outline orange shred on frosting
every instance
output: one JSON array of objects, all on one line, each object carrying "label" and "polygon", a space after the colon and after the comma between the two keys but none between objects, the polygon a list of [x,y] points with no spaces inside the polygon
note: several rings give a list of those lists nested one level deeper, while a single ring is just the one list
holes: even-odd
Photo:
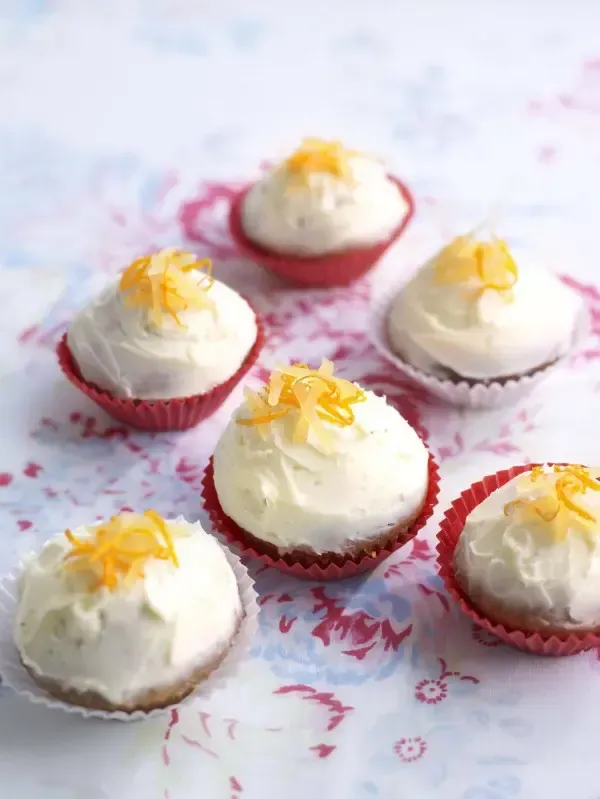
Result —
[{"label": "orange shred on frosting", "polygon": [[301,182],[305,184],[310,174],[321,172],[330,174],[347,182],[351,181],[352,177],[349,163],[349,159],[358,155],[358,151],[346,149],[340,141],[328,141],[312,137],[304,139],[299,147],[283,164],[287,171]]},{"label": "orange shred on frosting", "polygon": [[536,465],[531,468],[530,474],[530,478],[533,483],[538,479],[543,476],[544,472],[543,466]]},{"label": "orange shred on frosting", "polygon": [[[584,495],[588,490],[600,492],[600,483],[590,475],[588,470],[580,465],[561,466],[556,464],[554,471],[558,476],[554,484],[554,492],[531,500],[517,499],[504,505],[504,514],[509,516],[516,512],[522,513],[524,519],[537,516],[550,527],[554,540],[563,541],[568,533],[570,522],[577,521],[586,533],[590,533],[590,525],[597,523],[597,518],[573,498],[577,495]],[[544,472],[542,467],[538,466],[530,470],[531,481],[535,482]]]},{"label": "orange shred on frosting", "polygon": [[91,591],[104,587],[114,591],[123,579],[129,582],[143,577],[145,564],[151,559],[168,560],[177,568],[179,563],[175,550],[172,536],[164,519],[156,511],[148,510],[143,514],[127,513],[112,517],[109,521],[91,528],[89,537],[79,539],[69,530],[64,531],[72,549],[65,555],[65,567],[71,570],[91,572],[96,578],[89,587]]},{"label": "orange shred on frosting", "polygon": [[303,364],[296,364],[280,367],[272,373],[266,386],[259,392],[246,391],[246,400],[250,416],[238,419],[239,424],[245,426],[258,426],[270,423],[291,413],[297,413],[293,436],[294,443],[305,443],[311,428],[323,442],[328,438],[323,422],[342,427],[349,427],[356,421],[352,405],[366,400],[364,391],[351,382],[335,377],[333,363],[324,359],[319,369],[314,370]]},{"label": "orange shred on frosting", "polygon": [[457,237],[444,248],[438,257],[435,266],[435,279],[438,284],[444,285],[462,283],[473,285],[474,290],[471,296],[477,301],[487,289],[495,291],[509,301],[513,298],[512,290],[519,277],[518,267],[505,241],[493,236],[489,242],[476,241],[469,235]]},{"label": "orange shred on frosting", "polygon": [[[208,259],[198,261],[193,254],[169,248],[135,260],[122,274],[119,285],[119,289],[127,306],[145,308],[150,311],[152,321],[159,327],[162,322],[164,313],[170,315],[179,326],[184,326],[179,317],[181,313],[190,310],[214,309],[213,302],[207,293],[215,281],[211,278],[212,262]],[[201,275],[200,280],[190,273],[206,269],[206,274]]]}]

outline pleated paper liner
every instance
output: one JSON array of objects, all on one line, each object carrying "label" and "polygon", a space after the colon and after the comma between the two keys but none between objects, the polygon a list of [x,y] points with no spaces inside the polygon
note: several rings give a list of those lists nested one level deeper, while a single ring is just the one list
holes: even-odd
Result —
[{"label": "pleated paper liner", "polygon": [[223,403],[256,362],[262,349],[265,337],[264,330],[260,317],[256,314],[257,336],[255,342],[242,365],[234,375],[225,382],[206,393],[184,398],[149,401],[116,397],[82,378],[68,345],[66,333],[57,346],[57,353],[60,366],[68,380],[114,419],[138,429],[150,432],[179,431],[193,427],[212,415]]},{"label": "pleated paper liner", "polygon": [[208,514],[214,528],[246,558],[256,558],[280,571],[302,579],[324,581],[329,581],[350,578],[371,570],[397,550],[413,539],[431,517],[436,506],[439,490],[439,470],[433,457],[430,453],[428,468],[428,488],[423,508],[413,525],[390,544],[374,548],[370,551],[358,556],[344,555],[323,556],[319,561],[310,555],[305,563],[298,557],[290,555],[275,557],[258,550],[247,537],[244,530],[225,514],[220,504],[214,482],[213,462],[212,457],[204,473],[202,496],[205,510]]},{"label": "pleated paper liner", "polygon": [[221,546],[236,576],[243,608],[243,615],[239,628],[225,657],[217,668],[204,680],[200,681],[192,693],[179,702],[163,708],[157,708],[146,712],[139,710],[129,713],[122,711],[108,711],[88,708],[62,701],[45,692],[32,677],[21,662],[13,637],[13,626],[17,603],[17,585],[19,570],[0,579],[0,675],[3,685],[36,704],[82,716],[127,722],[145,720],[170,712],[175,708],[188,704],[200,697],[205,697],[223,686],[238,674],[250,652],[252,642],[258,628],[259,605],[254,583],[240,558],[226,547]]},{"label": "pleated paper liner", "polygon": [[407,209],[401,222],[386,240],[363,248],[357,248],[343,252],[311,257],[301,257],[288,254],[281,254],[268,250],[249,239],[244,231],[241,218],[241,209],[245,197],[252,185],[247,186],[234,197],[230,210],[229,221],[229,230],[236,246],[241,254],[275,274],[299,286],[322,288],[349,285],[362,277],[375,266],[384,254],[398,239],[406,228],[414,213],[414,200],[408,188],[399,180],[392,176],[387,176],[394,182],[406,203]]},{"label": "pleated paper liner", "polygon": [[474,483],[458,497],[444,515],[438,536],[437,557],[438,571],[448,592],[467,616],[476,624],[507,644],[532,654],[550,656],[567,656],[600,647],[600,633],[580,633],[572,632],[561,635],[523,630],[506,626],[487,617],[472,603],[459,584],[454,571],[454,553],[467,516],[494,491],[518,475],[531,470],[536,464],[528,464],[513,467],[485,477],[479,482]]},{"label": "pleated paper liner", "polygon": [[372,344],[382,356],[415,384],[427,390],[430,394],[455,406],[479,409],[502,407],[514,404],[527,395],[582,344],[589,335],[590,323],[588,312],[583,313],[574,332],[572,347],[570,352],[551,363],[527,375],[500,381],[473,384],[469,382],[438,378],[411,365],[394,352],[389,341],[388,330],[388,318],[392,303],[402,287],[397,285],[384,290],[379,289],[378,297],[373,303],[369,325],[369,336]]}]

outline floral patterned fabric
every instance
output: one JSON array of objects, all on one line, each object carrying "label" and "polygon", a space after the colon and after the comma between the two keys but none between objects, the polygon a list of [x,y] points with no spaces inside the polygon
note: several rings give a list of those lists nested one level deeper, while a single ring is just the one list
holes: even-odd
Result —
[{"label": "floral patterned fabric", "polygon": [[[0,565],[5,572],[52,533],[129,507],[199,517],[202,472],[240,391],[209,421],[185,435],[143,435],[114,424],[61,378],[53,351],[73,312],[135,256],[161,246],[182,245],[215,259],[215,274],[249,296],[265,317],[269,342],[249,381],[256,386],[279,361],[333,359],[343,375],[387,395],[408,418],[426,430],[443,475],[440,505],[425,531],[366,578],[327,584],[299,582],[253,563],[262,609],[260,629],[244,675],[207,700],[143,725],[97,724],[39,708],[0,690],[0,793],[25,799],[272,799],[331,795],[343,799],[529,799],[533,797],[598,799],[600,782],[594,767],[600,663],[595,652],[561,660],[534,658],[511,650],[462,618],[442,589],[435,571],[435,526],[448,503],[475,479],[518,462],[551,460],[599,463],[600,289],[597,186],[600,182],[600,10],[587,0],[559,3],[407,3],[304,0],[301,4],[232,0],[23,0],[0,7],[0,259],[4,302],[1,316],[0,403]],[[480,413],[448,408],[413,390],[374,351],[365,335],[371,297],[380,286],[394,286],[449,236],[489,216],[522,258],[535,258],[560,274],[588,302],[594,328],[588,343],[518,406]],[[284,156],[304,135],[340,137],[351,146],[381,154],[412,191],[417,212],[402,239],[369,279],[344,290],[294,291],[236,255],[225,225],[232,193],[257,174],[262,162]]]}]

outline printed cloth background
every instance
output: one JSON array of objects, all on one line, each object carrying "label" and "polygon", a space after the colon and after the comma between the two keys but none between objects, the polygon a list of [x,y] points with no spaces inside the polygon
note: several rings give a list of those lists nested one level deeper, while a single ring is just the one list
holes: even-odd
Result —
[{"label": "printed cloth background", "polygon": [[[211,420],[186,435],[141,435],[115,425],[62,379],[52,351],[73,312],[135,256],[162,245],[184,245],[214,258],[216,274],[249,295],[264,314],[271,338],[251,381],[257,383],[279,360],[334,358],[343,374],[381,392],[427,430],[443,474],[440,507],[424,532],[367,578],[336,584],[305,583],[254,567],[262,605],[261,628],[244,675],[210,699],[146,724],[95,723],[35,707],[0,688],[0,794],[24,799],[273,799],[331,795],[343,799],[517,799],[600,798],[596,754],[599,733],[600,659],[595,652],[561,660],[535,658],[512,651],[462,619],[441,589],[433,567],[436,523],[451,500],[475,479],[520,461],[545,460],[599,463],[600,301],[598,198],[600,179],[600,8],[588,0],[523,2],[304,0],[300,3],[263,0],[5,0],[0,3],[0,252],[2,290],[0,389],[0,567],[5,571],[52,533],[130,506],[198,517],[201,473],[240,392]],[[517,407],[478,413],[451,409],[414,394],[374,352],[364,335],[371,295],[383,281],[400,281],[447,237],[488,216],[495,220],[520,257],[535,258],[561,274],[588,302],[596,330],[581,352]],[[417,216],[373,278],[348,289],[326,292],[293,291],[235,254],[223,222],[234,188],[257,174],[261,163],[283,156],[304,135],[332,136],[385,157],[414,194]]]}]

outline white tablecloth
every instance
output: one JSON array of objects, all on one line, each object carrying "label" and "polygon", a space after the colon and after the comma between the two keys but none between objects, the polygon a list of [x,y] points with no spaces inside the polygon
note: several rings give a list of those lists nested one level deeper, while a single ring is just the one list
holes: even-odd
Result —
[{"label": "white tablecloth", "polygon": [[[0,567],[5,571],[52,533],[132,505],[198,517],[201,472],[239,393],[214,418],[189,434],[149,437],[120,429],[62,379],[52,349],[74,310],[133,257],[154,246],[186,244],[215,259],[215,273],[250,295],[264,314],[272,337],[252,380],[282,359],[334,359],[344,374],[386,393],[402,408],[409,407],[404,383],[372,350],[364,335],[373,283],[402,278],[447,237],[489,216],[522,258],[533,258],[567,276],[599,319],[597,194],[600,177],[600,8],[592,0],[518,2],[305,0],[301,3],[263,0],[23,0],[0,3],[0,255],[2,288],[0,389]],[[35,707],[0,688],[0,795],[30,799],[298,799],[311,795],[358,799],[530,799],[599,799],[597,752],[600,663],[596,652],[562,660],[532,658],[499,644],[462,618],[442,591],[433,566],[436,523],[448,502],[473,480],[516,462],[539,460],[599,462],[600,342],[596,339],[519,406],[488,412],[462,412],[413,396],[443,473],[439,510],[415,546],[399,552],[367,579],[337,584],[300,583],[269,570],[256,573],[262,604],[262,625],[244,675],[223,690],[177,715],[133,725],[90,722]],[[369,282],[332,292],[294,292],[236,256],[223,224],[232,187],[256,175],[261,161],[282,157],[305,135],[343,138],[349,145],[382,155],[414,193],[418,213],[403,238]]]}]

